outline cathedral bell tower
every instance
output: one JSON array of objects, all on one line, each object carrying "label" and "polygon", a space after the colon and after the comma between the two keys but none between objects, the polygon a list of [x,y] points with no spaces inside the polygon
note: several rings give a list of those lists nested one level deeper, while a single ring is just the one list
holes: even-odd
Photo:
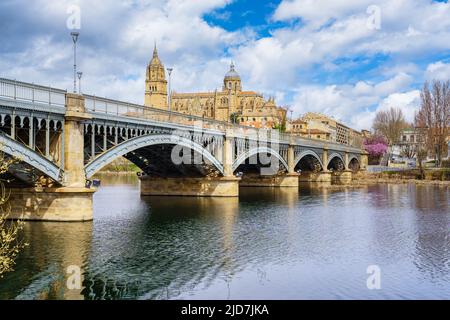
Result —
[{"label": "cathedral bell tower", "polygon": [[168,109],[167,94],[167,83],[165,75],[165,70],[164,66],[160,60],[158,56],[157,48],[155,43],[152,60],[150,62],[147,68],[146,78],[145,101],[145,106],[150,107],[167,110]]},{"label": "cathedral bell tower", "polygon": [[241,83],[241,79],[238,73],[236,72],[234,63],[232,62],[230,66],[230,68],[229,72],[225,75],[223,89],[224,92],[230,91],[239,92],[242,90]]}]

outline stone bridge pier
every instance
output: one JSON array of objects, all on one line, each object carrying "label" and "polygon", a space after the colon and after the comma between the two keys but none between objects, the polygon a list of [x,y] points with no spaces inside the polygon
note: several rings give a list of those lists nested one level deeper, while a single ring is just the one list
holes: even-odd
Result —
[{"label": "stone bridge pier", "polygon": [[[217,152],[222,159],[218,159],[223,164],[221,172],[217,175],[213,176],[177,177],[158,177],[150,175],[145,175],[140,178],[141,196],[177,196],[200,197],[239,197],[239,182],[241,179],[236,177],[233,173],[232,168],[232,137],[225,134],[222,144],[219,148],[222,152]],[[165,159],[165,162],[172,162],[174,159]],[[190,166],[189,161],[185,165]],[[194,157],[189,160],[193,160]]]},{"label": "stone bridge pier", "polygon": [[16,188],[12,190],[10,198],[11,210],[10,218],[14,219],[48,221],[59,221],[76,222],[93,220],[93,199],[94,189],[89,189],[85,187],[86,182],[84,166],[84,138],[83,121],[89,119],[90,115],[85,112],[84,103],[84,99],[82,96],[68,93],[66,96],[66,111],[64,125],[64,134],[60,137],[61,143],[64,147],[64,156],[61,160],[64,164],[64,177],[63,186],[39,186],[31,188]]}]

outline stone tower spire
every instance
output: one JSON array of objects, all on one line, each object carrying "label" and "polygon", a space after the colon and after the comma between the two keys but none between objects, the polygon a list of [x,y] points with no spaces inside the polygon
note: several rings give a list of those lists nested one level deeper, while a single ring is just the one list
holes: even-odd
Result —
[{"label": "stone tower spire", "polygon": [[165,68],[158,55],[157,47],[155,42],[153,53],[153,56],[147,68],[146,84],[145,99],[145,106],[158,108],[161,109],[168,109],[167,96],[167,83],[165,75]]}]

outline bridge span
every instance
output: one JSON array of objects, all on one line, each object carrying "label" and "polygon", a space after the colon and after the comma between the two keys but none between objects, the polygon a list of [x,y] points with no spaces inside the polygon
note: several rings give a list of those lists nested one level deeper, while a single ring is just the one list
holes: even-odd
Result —
[{"label": "bridge span", "polygon": [[0,145],[4,157],[18,160],[10,167],[8,174],[12,183],[11,202],[13,206],[12,218],[37,220],[72,221],[85,221],[93,219],[92,206],[94,189],[88,187],[88,182],[100,169],[123,156],[141,169],[141,195],[211,196],[234,197],[239,196],[239,187],[251,186],[270,187],[299,187],[299,182],[344,183],[351,181],[352,173],[367,168],[367,155],[356,141],[346,145],[306,138],[266,129],[257,129],[143,106],[89,95],[77,95],[58,89],[0,78]]}]

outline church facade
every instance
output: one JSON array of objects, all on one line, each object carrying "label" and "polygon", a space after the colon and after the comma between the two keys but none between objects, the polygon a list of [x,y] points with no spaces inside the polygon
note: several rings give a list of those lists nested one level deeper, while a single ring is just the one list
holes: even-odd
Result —
[{"label": "church facade", "polygon": [[[283,126],[286,121],[287,110],[276,105],[274,98],[265,99],[262,95],[253,91],[243,91],[240,77],[232,63],[229,70],[226,74],[223,81],[222,89],[211,92],[185,93],[180,93],[172,92],[170,98],[171,103],[170,110],[176,112],[193,115],[209,119],[228,122],[237,123],[258,128],[271,128]],[[169,110],[168,101],[167,81],[165,75],[165,69],[163,64],[159,58],[157,50],[155,45],[152,59],[147,67],[145,99],[145,106],[157,108],[165,110]]]}]

